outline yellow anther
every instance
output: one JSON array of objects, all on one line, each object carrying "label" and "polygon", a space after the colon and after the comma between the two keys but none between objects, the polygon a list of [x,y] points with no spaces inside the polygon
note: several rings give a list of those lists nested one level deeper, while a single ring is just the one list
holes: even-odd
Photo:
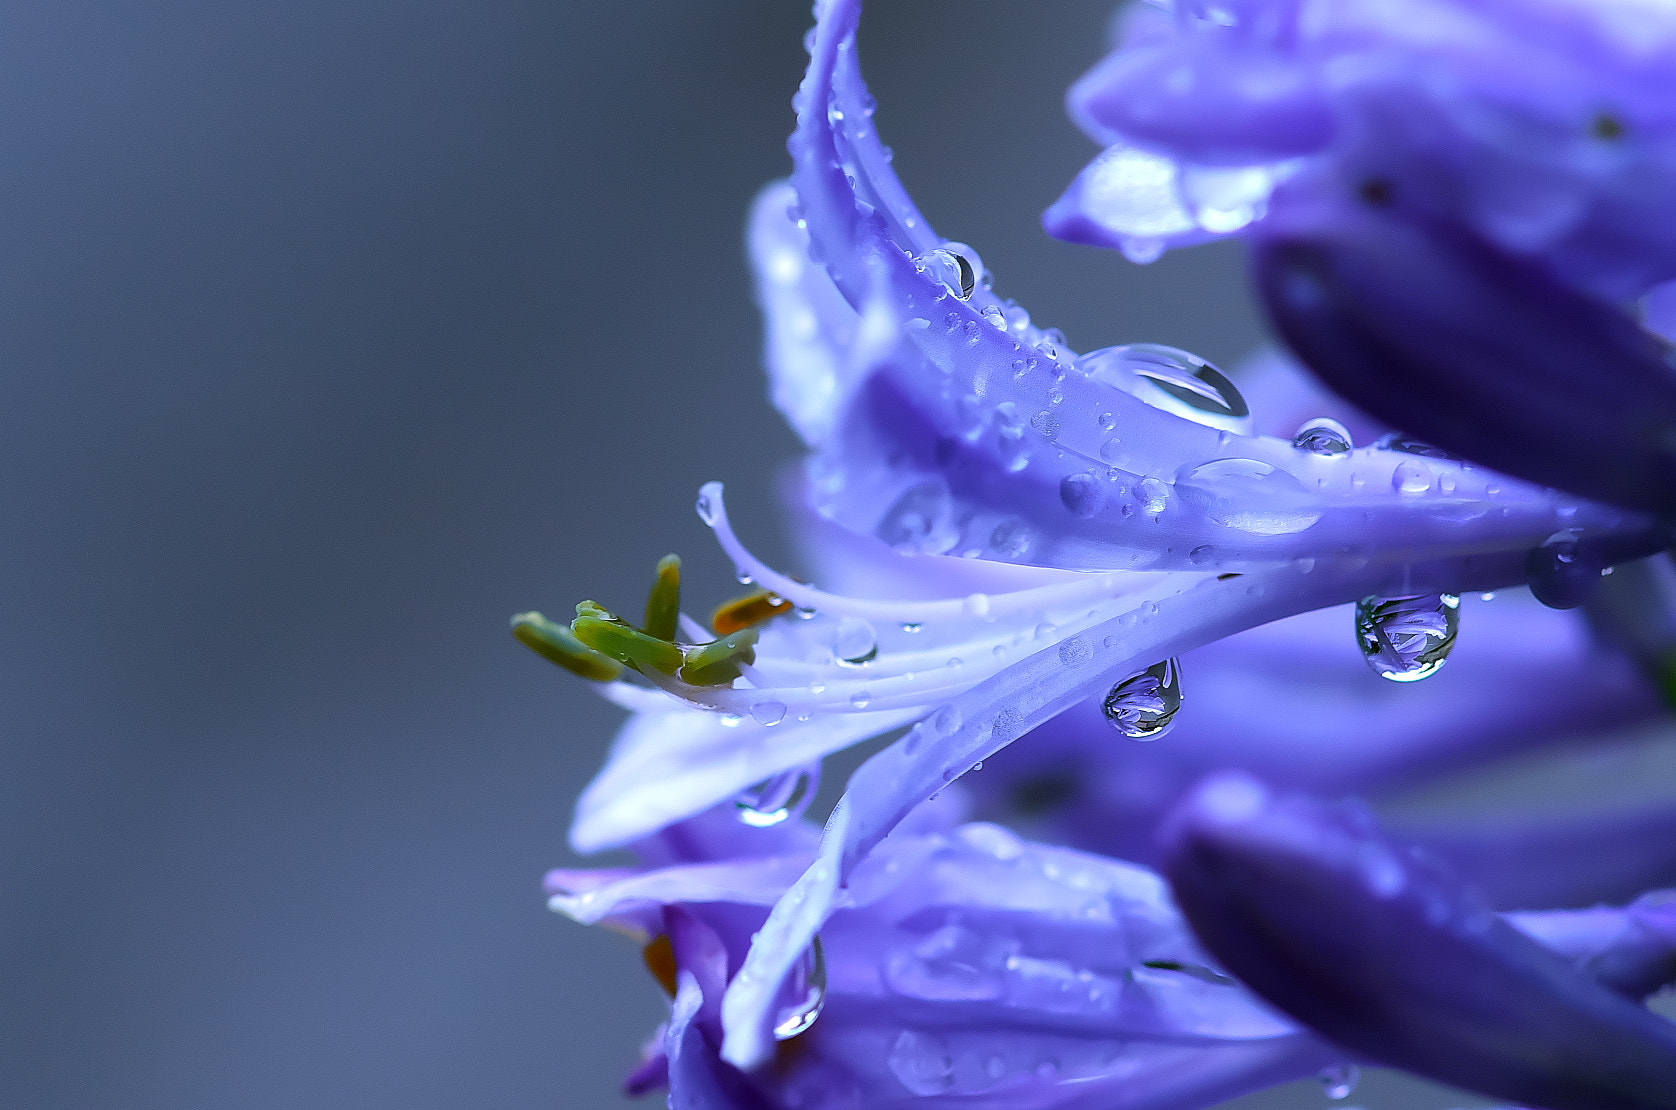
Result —
[{"label": "yellow anther", "polygon": [[643,671],[649,667],[664,674],[672,674],[683,665],[682,649],[673,643],[653,637],[626,624],[592,601],[585,601],[577,605],[578,616],[571,622],[571,630],[582,643],[618,661]]},{"label": "yellow anther", "polygon": [[726,602],[715,610],[711,623],[717,634],[723,636],[758,625],[771,618],[790,611],[793,607],[791,603],[765,591],[760,591]]},{"label": "yellow anther", "polygon": [[759,636],[755,629],[747,628],[723,637],[711,643],[686,649],[684,660],[679,672],[682,680],[694,686],[720,686],[731,682],[741,675],[741,665],[748,665],[755,662],[754,646]]},{"label": "yellow anther", "polygon": [[678,965],[671,938],[666,934],[658,934],[642,949],[642,957],[649,971],[672,999],[677,994],[677,981]]},{"label": "yellow anther", "polygon": [[670,554],[659,560],[656,570],[656,578],[647,602],[643,631],[648,635],[664,641],[674,641],[677,634],[680,605],[681,561],[678,555]]},{"label": "yellow anther", "polygon": [[515,615],[512,619],[512,630],[515,637],[534,651],[552,662],[586,679],[597,681],[612,681],[622,673],[623,667],[618,661],[584,644],[565,626],[552,621],[539,612],[532,611]]}]

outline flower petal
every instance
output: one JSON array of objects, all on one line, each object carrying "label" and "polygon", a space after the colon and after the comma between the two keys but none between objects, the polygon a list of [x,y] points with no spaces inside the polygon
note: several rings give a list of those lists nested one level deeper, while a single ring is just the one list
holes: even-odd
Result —
[{"label": "flower petal", "polygon": [[1299,797],[1277,798],[1249,777],[1230,775],[1210,780],[1183,805],[1166,835],[1166,871],[1183,910],[1206,947],[1236,975],[1279,1008],[1365,1057],[1489,1095],[1558,1110],[1651,1110],[1676,1106],[1676,1026],[1593,980],[1483,908],[1444,871],[1382,838],[1368,820]]}]

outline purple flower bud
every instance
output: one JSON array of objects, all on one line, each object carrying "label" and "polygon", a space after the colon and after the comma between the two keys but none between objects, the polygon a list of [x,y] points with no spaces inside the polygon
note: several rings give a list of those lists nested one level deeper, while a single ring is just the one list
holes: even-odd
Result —
[{"label": "purple flower bud", "polygon": [[[1227,775],[1210,779],[1184,803],[1165,830],[1165,869],[1178,901],[1202,942],[1235,975],[1280,1009],[1363,1057],[1497,1097],[1558,1110],[1665,1110],[1676,1105],[1676,1028],[1500,920],[1441,866],[1387,839],[1363,812],[1333,808],[1301,796],[1276,796],[1250,777]],[[1642,979],[1658,939],[1637,939],[1599,957],[1605,976],[1619,986]],[[1662,901],[1651,933],[1663,936]]]}]

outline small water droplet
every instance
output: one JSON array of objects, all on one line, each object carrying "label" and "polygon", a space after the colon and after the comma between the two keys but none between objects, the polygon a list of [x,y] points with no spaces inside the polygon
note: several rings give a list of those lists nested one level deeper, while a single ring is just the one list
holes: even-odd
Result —
[{"label": "small water droplet", "polygon": [[697,514],[703,523],[707,526],[713,527],[718,517],[718,513],[716,501],[710,486],[706,485],[699,492],[695,506]]},{"label": "small water droplet", "polygon": [[1486,602],[1495,600],[1496,596],[1495,592],[1486,591],[1480,594],[1480,600]]},{"label": "small water droplet", "polygon": [[718,716],[719,723],[725,727],[737,727],[742,723],[743,719],[741,715],[730,713],[723,713]]},{"label": "small water droplet", "polygon": [[1397,465],[1392,473],[1391,484],[1394,491],[1403,494],[1411,495],[1424,493],[1432,488],[1433,480],[1432,472],[1422,463],[1412,460],[1404,460]]},{"label": "small water droplet", "polygon": [[751,705],[749,709],[750,716],[759,724],[766,726],[777,725],[786,717],[787,707],[783,702],[771,698]]},{"label": "small water droplet", "polygon": [[776,774],[755,784],[736,796],[735,804],[739,820],[750,827],[763,828],[776,826],[802,814],[818,789],[819,767],[817,763],[810,766],[790,769]]},{"label": "small water droplet", "polygon": [[1450,461],[1460,461],[1459,457],[1443,449],[1415,438],[1405,433],[1394,432],[1381,437],[1374,445],[1381,449],[1424,457]]},{"label": "small water droplet", "polygon": [[834,634],[834,655],[841,666],[860,667],[874,660],[878,652],[877,636],[873,625],[865,619],[851,616],[841,619]]},{"label": "small water droplet", "polygon": [[1359,1083],[1361,1076],[1359,1067],[1353,1064],[1347,1063],[1327,1067],[1320,1073],[1319,1078],[1327,1098],[1334,1100],[1341,1100],[1348,1097],[1355,1089]]},{"label": "small water droplet", "polygon": [[1604,569],[1603,561],[1586,545],[1580,544],[1576,532],[1562,531],[1551,536],[1526,557],[1526,575],[1531,592],[1538,600],[1550,608],[1563,610],[1580,607],[1598,590]]},{"label": "small water droplet", "polygon": [[808,1030],[817,1020],[825,1004],[828,984],[827,965],[821,938],[817,935],[792,968],[782,989],[782,998],[790,999],[777,1010],[773,1033],[776,1040],[787,1040]]},{"label": "small water droplet", "polygon": [[1449,594],[1369,596],[1356,603],[1355,628],[1358,644],[1367,663],[1380,676],[1395,682],[1412,682],[1428,677],[1442,667],[1455,643],[1459,620],[1459,597]]},{"label": "small water droplet", "polygon": [[946,704],[937,710],[931,717],[931,727],[938,735],[945,736],[951,735],[960,729],[963,719],[960,712],[953,704]]},{"label": "small water droplet", "polygon": [[1096,420],[1099,427],[1102,431],[1112,431],[1116,426],[1118,421],[1114,413],[1104,412],[1097,416]]},{"label": "small water droplet", "polygon": [[1150,741],[1158,739],[1172,727],[1181,706],[1181,693],[1178,660],[1170,658],[1116,684],[1110,689],[1103,703],[1103,713],[1109,724],[1121,734],[1136,741]]},{"label": "small water droplet", "polygon": [[1104,504],[1105,492],[1103,484],[1095,476],[1085,473],[1068,475],[1060,480],[1059,491],[1061,503],[1073,516],[1086,519],[1097,515]]},{"label": "small water droplet", "polygon": [[1162,513],[1167,506],[1170,486],[1157,478],[1147,477],[1136,483],[1134,492],[1144,512],[1155,515]]},{"label": "small water droplet", "polygon": [[1321,417],[1305,422],[1296,432],[1292,442],[1295,448],[1323,456],[1334,456],[1346,454],[1352,449],[1353,443],[1350,433],[1341,423],[1330,418]]},{"label": "small water droplet", "polygon": [[858,710],[864,710],[871,702],[871,695],[866,691],[859,691],[851,695],[849,701],[852,707]]},{"label": "small water droplet", "polygon": [[1060,418],[1050,410],[1040,410],[1030,419],[1031,427],[1046,439],[1052,440],[1056,438],[1059,432]]},{"label": "small water droplet", "polygon": [[903,622],[900,626],[903,632],[912,634],[922,631],[923,625],[919,622]]}]

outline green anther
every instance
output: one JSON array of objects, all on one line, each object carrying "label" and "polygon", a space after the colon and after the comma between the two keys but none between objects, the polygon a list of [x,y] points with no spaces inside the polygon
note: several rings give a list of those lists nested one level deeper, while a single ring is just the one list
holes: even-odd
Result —
[{"label": "green anther", "polygon": [[671,554],[659,560],[656,570],[656,579],[647,601],[643,631],[648,635],[664,641],[674,641],[677,635],[680,598],[681,561],[679,555]]},{"label": "green anther", "polygon": [[759,636],[756,628],[747,628],[723,637],[708,644],[687,648],[680,672],[681,679],[693,686],[722,686],[741,676],[741,665],[748,665],[755,662],[754,647]]},{"label": "green anther", "polygon": [[[682,648],[670,642],[650,636],[609,615],[597,616],[593,611],[606,612],[589,601],[578,605],[578,616],[571,622],[571,630],[581,642],[623,663],[643,671],[648,668],[667,674],[674,674],[683,664]],[[591,608],[584,613],[584,606]]]},{"label": "green anther", "polygon": [[624,667],[615,660],[589,647],[576,638],[568,627],[550,620],[539,612],[532,611],[515,615],[512,619],[512,630],[515,637],[538,654],[552,662],[586,679],[594,681],[611,681],[620,676]]}]

